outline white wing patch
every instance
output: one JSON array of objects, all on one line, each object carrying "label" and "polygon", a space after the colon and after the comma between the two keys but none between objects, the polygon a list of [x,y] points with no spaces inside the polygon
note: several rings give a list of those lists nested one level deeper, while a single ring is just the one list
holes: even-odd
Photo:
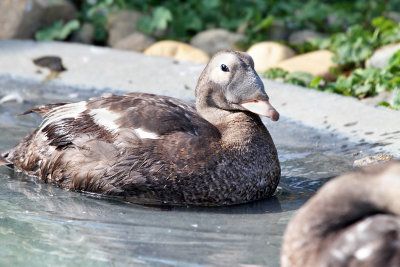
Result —
[{"label": "white wing patch", "polygon": [[66,104],[55,108],[45,115],[46,119],[44,120],[40,126],[40,130],[37,132],[39,133],[48,125],[54,122],[69,118],[75,118],[79,117],[79,115],[85,111],[87,107],[85,101],[81,101],[81,102]]},{"label": "white wing patch", "polygon": [[103,127],[108,130],[113,131],[117,131],[120,127],[114,122],[120,118],[120,114],[112,112],[110,110],[103,108],[99,108],[101,109],[94,109],[89,112],[89,113],[92,117],[95,123]]},{"label": "white wing patch", "polygon": [[151,139],[159,139],[159,136],[157,134],[150,132],[144,130],[140,128],[138,128],[134,130],[136,135],[140,138],[142,139],[146,138]]},{"label": "white wing patch", "polygon": [[359,249],[355,252],[355,256],[358,260],[362,261],[366,259],[372,254],[373,250],[373,244],[368,245],[370,246],[363,247]]}]

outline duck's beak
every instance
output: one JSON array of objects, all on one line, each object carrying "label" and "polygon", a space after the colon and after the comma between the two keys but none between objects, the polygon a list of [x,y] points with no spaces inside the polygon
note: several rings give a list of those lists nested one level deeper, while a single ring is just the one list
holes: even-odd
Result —
[{"label": "duck's beak", "polygon": [[253,101],[249,101],[239,104],[243,107],[251,112],[252,112],[261,116],[264,116],[269,118],[273,121],[278,121],[279,119],[279,114],[275,108],[270,104],[268,100],[251,100]]}]

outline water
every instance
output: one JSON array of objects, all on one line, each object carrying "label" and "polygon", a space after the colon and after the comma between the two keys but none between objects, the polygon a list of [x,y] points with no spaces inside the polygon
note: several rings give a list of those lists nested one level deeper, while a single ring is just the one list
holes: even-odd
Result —
[{"label": "water", "polygon": [[[19,174],[4,166],[0,168],[0,266],[28,265],[33,266],[123,266],[127,265],[144,266],[187,266],[251,264],[266,266],[279,266],[279,252],[285,227],[296,210],[328,179],[352,168],[352,154],[361,148],[329,132],[319,132],[283,118],[277,123],[266,122],[276,143],[282,166],[282,179],[276,196],[267,200],[232,207],[210,208],[179,207],[170,209],[144,207],[81,193],[71,192],[39,182],[34,178]],[[12,95],[11,100],[4,99],[0,105],[0,152],[8,149],[40,123],[40,117],[35,115],[15,116],[37,105],[49,103],[81,100],[104,93],[100,91],[69,88],[4,79],[0,80],[0,98]]]}]

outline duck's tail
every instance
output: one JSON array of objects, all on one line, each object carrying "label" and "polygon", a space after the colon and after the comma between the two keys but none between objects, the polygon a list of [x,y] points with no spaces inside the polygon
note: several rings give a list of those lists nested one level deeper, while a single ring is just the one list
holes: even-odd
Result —
[{"label": "duck's tail", "polygon": [[54,108],[68,104],[70,103],[54,103],[52,104],[48,104],[41,106],[40,107],[28,110],[25,112],[18,115],[24,115],[32,113],[36,113],[42,116],[42,117],[44,116],[50,111]]},{"label": "duck's tail", "polygon": [[11,165],[12,163],[6,159],[0,154],[0,166],[5,165]]}]

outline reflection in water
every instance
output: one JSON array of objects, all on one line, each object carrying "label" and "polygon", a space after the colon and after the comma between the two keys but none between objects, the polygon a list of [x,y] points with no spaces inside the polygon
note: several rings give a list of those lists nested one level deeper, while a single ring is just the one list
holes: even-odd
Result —
[{"label": "reflection in water", "polygon": [[[270,199],[238,206],[217,208],[177,207],[168,208],[145,207],[99,197],[94,195],[71,192],[39,182],[35,178],[20,174],[7,167],[0,167],[0,265],[43,265],[58,265],[62,264],[90,266],[131,265],[158,265],[193,266],[215,264],[255,264],[271,266],[278,266],[280,246],[284,229],[295,211],[329,178],[351,168],[351,161],[346,152],[338,150],[338,142],[346,143],[346,150],[353,148],[351,144],[325,133],[321,133],[282,119],[279,123],[267,123],[279,151],[283,174],[277,195]],[[62,101],[77,101],[102,93],[98,91],[78,91],[71,88],[62,88],[19,82],[8,83],[0,78],[0,98],[11,92],[19,94],[24,101],[10,101],[0,104],[0,152],[9,148],[40,123],[40,117],[32,115],[16,117],[15,114],[19,114],[37,105]]]},{"label": "reflection in water", "polygon": [[[163,260],[182,264],[191,263],[207,264],[214,263],[230,263],[237,262],[248,263],[253,260],[259,263],[265,261],[265,249],[271,246],[271,255],[278,253],[282,229],[278,226],[281,217],[278,198],[230,208],[221,208],[207,209],[178,207],[167,211],[137,206],[63,190],[51,185],[43,184],[23,175],[15,175],[10,169],[5,172],[2,168],[0,192],[0,237],[2,241],[0,249],[3,253],[23,259],[28,255],[35,262],[40,262],[41,257],[46,257],[46,262],[57,264],[67,261],[74,264],[95,264],[99,261],[128,264]],[[252,258],[257,254],[258,260]]]}]

